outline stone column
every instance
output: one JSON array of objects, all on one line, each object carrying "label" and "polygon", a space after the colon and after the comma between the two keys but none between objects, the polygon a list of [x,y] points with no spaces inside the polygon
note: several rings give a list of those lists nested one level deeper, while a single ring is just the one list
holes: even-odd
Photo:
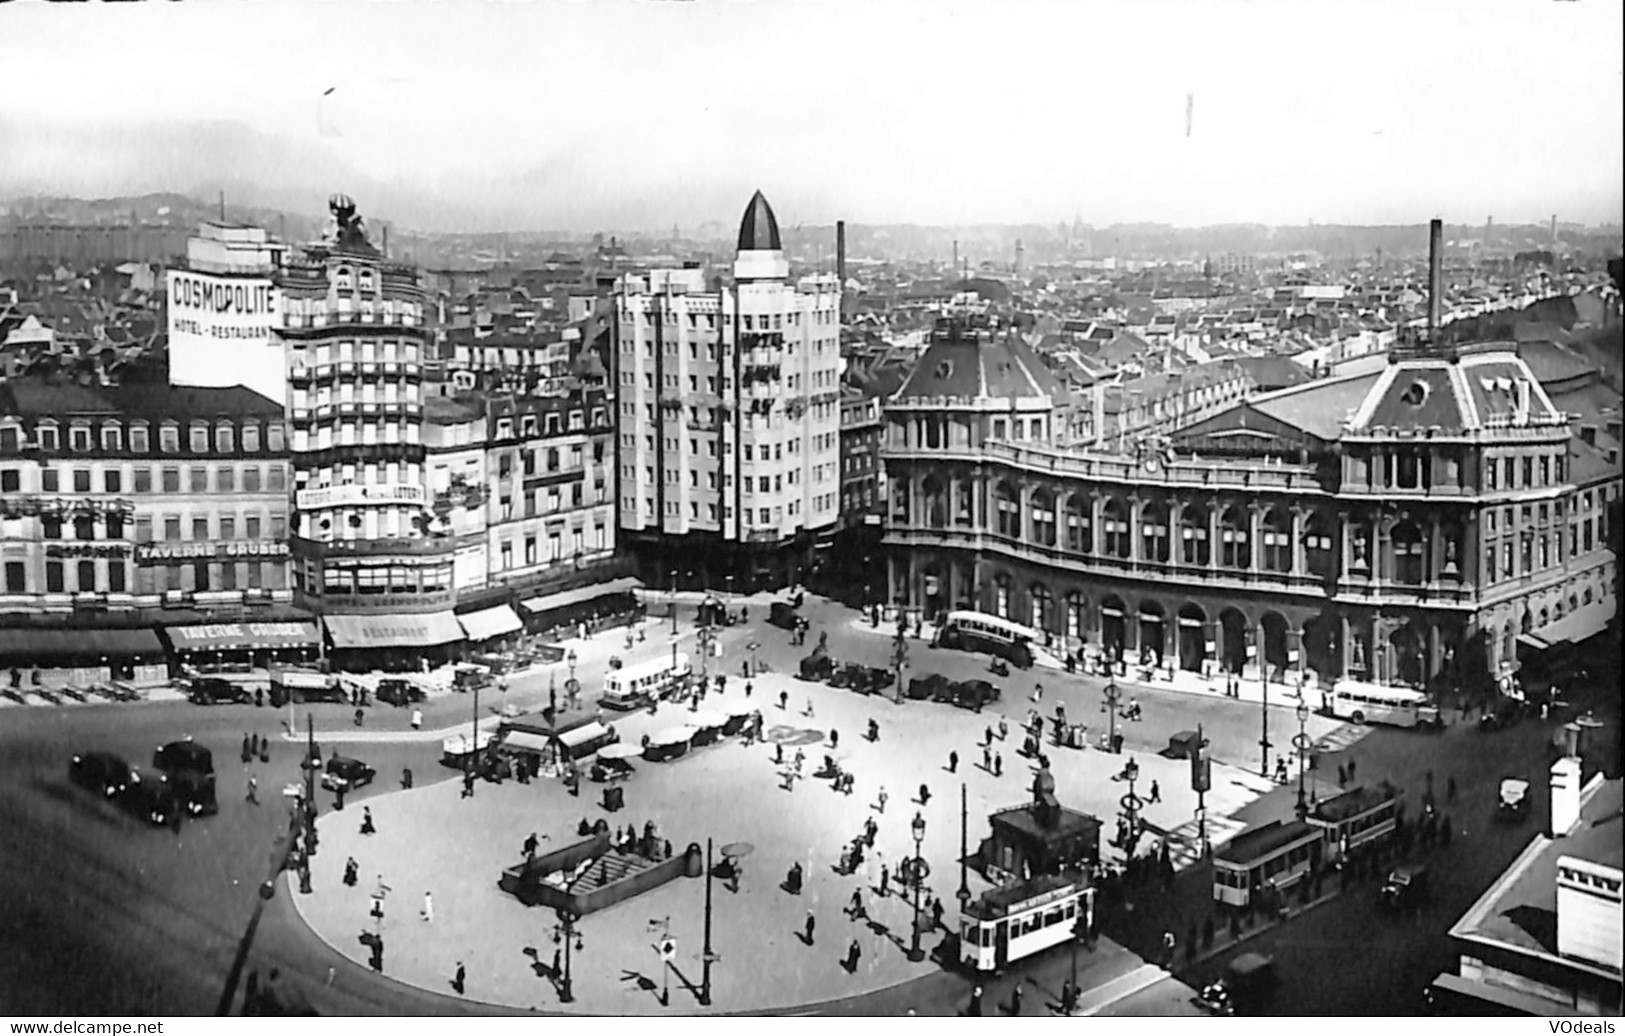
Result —
[{"label": "stone column", "polygon": [[1440,631],[1437,624],[1431,624],[1429,628],[1428,640],[1426,647],[1427,660],[1424,675],[1424,684],[1430,683],[1435,676],[1439,674],[1443,667],[1443,645]]},{"label": "stone column", "polygon": [[1427,554],[1424,570],[1426,577],[1425,581],[1429,584],[1436,584],[1442,577],[1442,560],[1443,556],[1441,523],[1438,517],[1434,516],[1430,523]]},{"label": "stone column", "polygon": [[1169,564],[1177,568],[1184,564],[1183,559],[1184,543],[1182,537],[1182,530],[1184,505],[1178,498],[1171,498],[1168,503],[1167,519],[1168,523]]},{"label": "stone column", "polygon": [[1255,574],[1259,573],[1261,569],[1263,510],[1263,506],[1256,504],[1249,504],[1248,513],[1249,522],[1248,531],[1249,540],[1248,547],[1249,571]]},{"label": "stone column", "polygon": [[1339,625],[1339,639],[1337,647],[1336,679],[1348,679],[1352,652],[1352,634],[1351,625],[1347,614],[1340,614],[1338,619]]},{"label": "stone column", "polygon": [[1222,509],[1219,500],[1211,497],[1207,502],[1209,557],[1208,568],[1209,572],[1217,572],[1222,552],[1222,545],[1220,541],[1220,513]]},{"label": "stone column", "polygon": [[1129,511],[1129,528],[1130,550],[1129,559],[1133,565],[1143,560],[1142,539],[1142,522],[1144,502],[1139,496],[1131,497]]},{"label": "stone column", "polygon": [[1305,575],[1306,557],[1303,543],[1306,533],[1305,513],[1300,508],[1294,507],[1291,512],[1291,555],[1291,575],[1298,577]]},{"label": "stone column", "polygon": [[1097,491],[1090,491],[1090,510],[1091,518],[1089,532],[1089,554],[1094,557],[1101,556],[1104,539],[1102,527],[1103,498]]}]

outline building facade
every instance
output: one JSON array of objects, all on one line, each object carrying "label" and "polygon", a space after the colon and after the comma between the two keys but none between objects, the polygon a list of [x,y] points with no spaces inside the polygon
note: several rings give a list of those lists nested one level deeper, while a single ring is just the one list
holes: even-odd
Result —
[{"label": "building facade", "polygon": [[[336,226],[329,240],[309,246],[286,262],[279,278],[285,313],[280,332],[288,366],[288,408],[294,496],[291,538],[293,584],[298,603],[321,615],[359,614],[379,617],[378,629],[415,629],[436,644],[460,637],[452,617],[454,540],[434,533],[425,468],[423,373],[427,334],[423,322],[423,296],[416,267],[386,260],[367,239],[352,202],[340,194],[331,203]],[[344,646],[391,646],[392,637],[346,636]],[[389,617],[414,615],[434,618],[391,623]]]},{"label": "building facade", "polygon": [[951,332],[940,335],[888,412],[884,460],[891,483],[887,537],[892,600],[930,615],[952,608],[978,608],[1028,624],[1053,641],[1113,660],[1210,675],[1450,686],[1515,667],[1515,639],[1577,613],[1599,628],[1613,608],[1614,560],[1601,538],[1571,531],[1596,517],[1582,506],[1585,493],[1618,494],[1619,472],[1586,474],[1582,486],[1568,460],[1571,430],[1522,361],[1507,350],[1395,356],[1380,374],[1315,382],[1254,398],[1173,435],[1172,447],[1113,453],[1066,449],[1049,432],[1053,393],[1015,346],[983,340],[970,349]]},{"label": "building facade", "polygon": [[85,387],[17,379],[0,386],[0,559],[4,559],[0,611],[30,613],[188,608],[207,610],[286,602],[291,598],[288,580],[288,452],[280,404],[243,388]]},{"label": "building facade", "polygon": [[840,501],[840,286],[835,276],[808,276],[791,285],[774,213],[758,191],[743,214],[732,285],[706,292],[697,271],[658,271],[644,284],[629,277],[616,299],[614,383],[617,407],[620,529],[648,582],[721,587],[728,576],[737,576],[740,589],[795,583],[813,563],[817,544],[833,535]]}]

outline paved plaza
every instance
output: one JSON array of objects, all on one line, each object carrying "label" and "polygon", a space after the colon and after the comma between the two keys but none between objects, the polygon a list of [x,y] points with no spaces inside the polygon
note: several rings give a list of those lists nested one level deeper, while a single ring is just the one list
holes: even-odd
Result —
[{"label": "paved plaza", "polygon": [[[937,965],[906,961],[912,907],[896,896],[878,898],[878,867],[914,852],[908,825],[917,811],[928,821],[922,852],[931,865],[930,891],[946,899],[945,925],[957,923],[960,781],[968,787],[970,850],[988,834],[988,812],[1029,801],[1033,767],[1019,755],[1019,723],[1033,706],[1049,716],[1059,699],[1077,719],[1100,703],[1083,684],[1043,671],[1046,699],[1035,706],[1020,689],[1034,677],[1004,681],[1007,700],[979,715],[945,705],[862,696],[770,672],[751,680],[769,741],[746,748],[734,737],[670,763],[637,762],[638,774],[625,785],[626,809],[611,816],[600,807],[600,786],[583,781],[581,798],[570,797],[558,781],[480,783],[473,799],[461,799],[459,782],[447,781],[368,799],[379,833],[361,837],[359,807],[321,817],[322,850],[314,861],[313,894],[296,898],[301,914],[325,942],[364,967],[369,953],[358,937],[374,928],[367,912],[380,875],[388,890],[383,928],[386,976],[447,995],[459,960],[467,967],[466,998],[514,1007],[616,1014],[699,1012],[704,881],[684,878],[580,921],[583,947],[572,959],[576,1003],[562,1006],[550,977],[556,919],[551,909],[526,907],[496,887],[502,869],[520,861],[522,841],[533,831],[543,838],[542,853],[574,842],[580,819],[605,819],[622,829],[652,820],[680,853],[690,842],[752,843],[739,892],[715,882],[713,1012],[782,1009],[875,991],[931,972]],[[1102,818],[1107,840],[1127,786],[1112,779],[1127,758],[1089,750],[1048,748],[1062,803]],[[1148,824],[1167,831],[1189,822],[1195,806],[1186,763],[1136,751],[1142,799],[1155,779],[1162,799],[1144,808]],[[1214,819],[1241,809],[1270,785],[1255,773],[1219,762],[1207,804]],[[629,744],[682,722],[687,706],[662,705],[657,714],[606,715]],[[843,878],[833,870],[840,853],[872,815],[880,825],[876,848],[861,874]],[[853,795],[836,794],[827,780],[810,779],[827,752],[857,777]],[[668,1008],[661,1005],[662,968],[653,946],[664,931],[678,940]],[[755,636],[778,670],[785,655],[778,631],[736,630],[732,659],[741,658],[738,637]],[[804,778],[785,786],[787,767],[774,765],[774,741],[805,752]],[[1011,734],[990,748],[1002,760],[1002,777],[983,769],[982,741],[1003,715]],[[745,681],[735,673],[724,696],[711,695],[701,708],[725,706],[743,699]],[[792,862],[805,867],[807,885],[798,897],[779,888]],[[854,923],[845,910],[859,887],[872,923]],[[344,861],[352,855],[360,865],[361,883],[349,889],[340,882]],[[975,665],[974,657],[943,651],[937,670]],[[845,630],[838,637],[884,651],[881,639]],[[815,944],[809,948],[799,936],[809,909],[816,917]],[[1147,700],[1147,730],[1180,723],[1181,716],[1155,717]],[[854,938],[862,950],[855,974],[841,966]],[[1322,738],[1337,725],[1315,717],[1309,733]],[[871,716],[881,725],[877,744],[861,737]],[[434,895],[434,920],[421,919],[425,891]],[[960,755],[957,774],[945,771],[950,750]],[[662,651],[652,634],[637,654]],[[922,780],[932,793],[924,807],[916,801]],[[946,934],[940,929],[923,940],[928,950]],[[881,787],[889,794],[884,814],[877,809]],[[831,730],[839,733],[838,749],[827,747]],[[971,872],[972,892],[988,887]]]}]

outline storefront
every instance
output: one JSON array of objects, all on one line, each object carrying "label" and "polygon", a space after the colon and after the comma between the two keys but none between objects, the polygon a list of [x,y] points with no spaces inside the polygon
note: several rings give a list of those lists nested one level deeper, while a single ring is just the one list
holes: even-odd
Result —
[{"label": "storefront", "polygon": [[506,640],[521,632],[524,627],[523,622],[509,605],[500,605],[456,616],[469,644],[486,651],[500,650],[506,646]]},{"label": "storefront", "polygon": [[640,607],[633,592],[643,585],[638,579],[627,577],[525,600],[521,605],[526,614],[525,625],[530,629],[539,631],[562,627],[573,627],[583,622],[619,616],[635,614]]},{"label": "storefront", "polygon": [[379,670],[394,672],[422,671],[454,660],[453,656],[464,641],[464,631],[451,611],[417,614],[333,615],[324,617],[323,621],[332,651],[333,669],[354,671]]},{"label": "storefront", "polygon": [[149,628],[119,629],[72,629],[57,627],[0,628],[0,666],[5,670],[8,687],[85,686],[119,680],[144,682],[168,679],[167,654],[155,631]]},{"label": "storefront", "polygon": [[311,664],[319,659],[322,635],[314,621],[288,621],[284,622],[244,622],[203,624],[165,625],[164,632],[172,647],[176,660],[185,668],[200,672],[212,672],[264,668],[273,661],[296,664]]}]

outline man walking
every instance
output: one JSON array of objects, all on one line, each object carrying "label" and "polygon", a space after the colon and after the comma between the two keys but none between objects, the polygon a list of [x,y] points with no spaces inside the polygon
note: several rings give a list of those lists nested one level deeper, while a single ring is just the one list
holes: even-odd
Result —
[{"label": "man walking", "polygon": [[815,923],[816,924],[814,913],[810,909],[804,923],[805,940],[810,947],[814,942]]},{"label": "man walking", "polygon": [[993,760],[993,773],[995,777],[1002,777],[1002,755],[995,753]]},{"label": "man walking", "polygon": [[883,786],[879,792],[877,797],[878,807],[878,812],[884,813],[888,798],[888,794]]},{"label": "man walking", "polygon": [[250,773],[247,783],[247,801],[252,804],[258,805],[257,792],[257,777]]},{"label": "man walking", "polygon": [[422,726],[423,718],[422,710],[414,709],[411,718],[411,728],[415,731],[420,730]]},{"label": "man walking", "polygon": [[527,838],[523,844],[523,849],[527,862],[534,859],[539,844],[537,834],[533,832]]},{"label": "man walking", "polygon": [[856,974],[861,956],[861,948],[857,939],[854,939],[850,944],[847,955],[846,967],[849,973]]},{"label": "man walking", "polygon": [[1157,781],[1153,780],[1150,785],[1149,802],[1155,804],[1161,802],[1160,788]]},{"label": "man walking", "polygon": [[888,868],[882,867],[880,872],[879,891],[880,896],[884,898],[889,895],[889,878],[890,872]]},{"label": "man walking", "polygon": [[465,990],[466,970],[462,961],[458,961],[456,971],[452,983],[453,988],[459,995],[463,995]]},{"label": "man walking", "polygon": [[950,751],[948,759],[948,771],[951,773],[957,773],[958,758],[957,751]]}]

